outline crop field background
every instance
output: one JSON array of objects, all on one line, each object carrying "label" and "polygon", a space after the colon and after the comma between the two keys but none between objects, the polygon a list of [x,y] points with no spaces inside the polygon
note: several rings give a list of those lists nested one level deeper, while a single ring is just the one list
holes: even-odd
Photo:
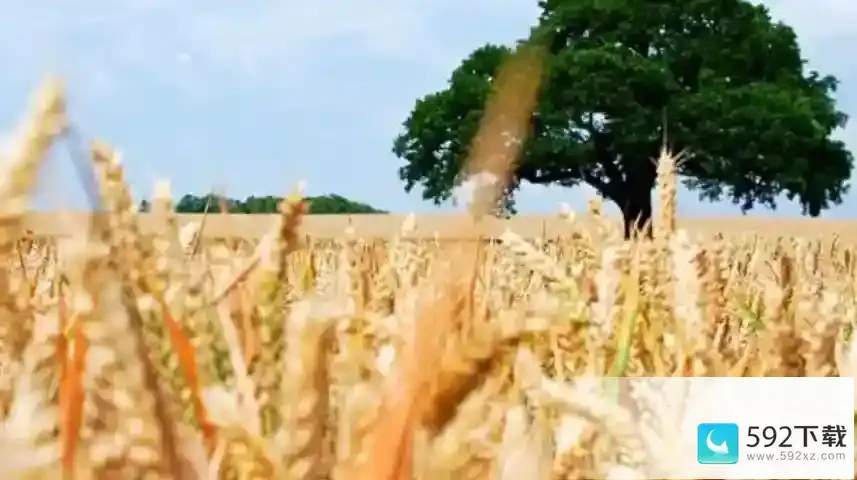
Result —
[{"label": "crop field background", "polygon": [[[662,424],[651,392],[633,391],[629,401],[576,387],[579,376],[853,376],[857,371],[852,339],[857,301],[855,227],[831,222],[675,221],[675,161],[666,151],[657,164],[660,194],[652,239],[624,240],[619,222],[604,218],[596,201],[586,211],[549,218],[487,219],[498,192],[483,190],[460,217],[308,217],[300,191],[284,199],[279,215],[268,217],[211,214],[190,219],[174,216],[167,182],[158,183],[151,214],[138,215],[113,148],[93,140],[90,155],[103,214],[27,214],[27,201],[47,152],[67,124],[62,85],[51,81],[42,89],[4,166],[0,195],[0,475],[10,479],[449,479],[625,479],[666,476],[689,447],[673,426]],[[512,155],[499,162],[494,155],[473,171],[488,170],[505,179]],[[637,418],[654,433],[643,437]]]},{"label": "crop field background", "polygon": [[[684,230],[691,236],[707,239],[720,235],[731,238],[749,237],[757,235],[770,239],[781,237],[800,237],[829,241],[838,236],[845,243],[857,243],[857,222],[844,220],[729,218],[677,218],[677,228]],[[362,238],[391,238],[399,233],[401,226],[410,215],[400,214],[338,215],[309,215],[303,220],[301,232],[313,238],[329,240],[342,237],[345,233]],[[506,219],[487,219],[482,232],[488,236],[498,236],[508,230],[528,239],[561,237],[572,233],[588,223],[587,217],[582,217],[575,224],[562,219],[558,215],[521,215]],[[276,221],[278,215],[244,214],[222,215],[207,215],[203,236],[207,238],[233,238],[260,239]],[[74,230],[68,226],[88,222],[91,214],[67,212],[61,214],[38,212],[31,212],[24,217],[24,227],[39,236],[52,237],[69,237]],[[414,231],[408,234],[413,238],[452,240],[463,238],[462,228],[470,221],[459,215],[415,215],[414,220]],[[137,221],[142,231],[153,232],[157,230],[158,221],[152,214],[139,214]],[[181,226],[200,222],[204,215],[178,214],[177,221]],[[621,218],[605,219],[621,227]]]}]

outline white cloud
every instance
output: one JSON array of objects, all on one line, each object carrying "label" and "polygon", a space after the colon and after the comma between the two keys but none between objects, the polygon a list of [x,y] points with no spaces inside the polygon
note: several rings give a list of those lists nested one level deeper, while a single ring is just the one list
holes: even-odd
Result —
[{"label": "white cloud", "polygon": [[176,63],[185,65],[201,84],[210,73],[238,77],[245,81],[280,83],[299,74],[327,42],[343,42],[370,55],[406,55],[413,51],[424,32],[421,20],[433,2],[370,0],[356,2],[341,0],[317,0],[313,2],[243,2],[210,1],[193,6],[183,2],[128,0],[120,2],[94,0],[83,4],[66,0],[11,2],[0,19],[0,57],[19,67],[9,73],[60,70],[82,81],[95,74],[103,83],[105,73],[115,78],[130,74],[156,77],[165,83],[186,72],[176,71]]},{"label": "white cloud", "polygon": [[[158,77],[159,81],[186,84],[180,77],[190,75],[199,88],[211,74],[239,77],[246,81],[277,85],[303,74],[319,52],[337,43],[363,55],[408,58],[425,57],[425,61],[457,61],[449,53],[458,55],[476,45],[449,45],[445,39],[451,35],[491,39],[491,20],[517,18],[523,28],[535,20],[537,9],[534,0],[360,0],[317,0],[309,2],[266,1],[237,3],[218,0],[194,4],[164,0],[92,0],[83,3],[70,0],[31,0],[27,2],[7,2],[0,23],[0,57],[19,67],[8,73],[59,70],[83,80],[95,79],[93,89],[99,89],[129,74]],[[806,51],[825,57],[832,50],[844,52],[843,40],[857,37],[852,25],[857,17],[857,3],[849,0],[767,0],[774,16],[796,27]],[[450,24],[468,29],[471,33],[446,29]]]},{"label": "white cloud", "polygon": [[320,53],[333,47],[347,49],[357,55],[371,57],[419,58],[428,62],[451,59],[445,42],[452,32],[446,31],[447,22],[472,17],[470,28],[479,31],[488,26],[479,24],[480,16],[489,22],[500,14],[507,18],[520,18],[521,13],[535,20],[535,2],[530,0],[469,1],[449,0],[317,0],[306,2],[259,1],[239,3],[217,0],[193,4],[164,0],[92,0],[82,3],[70,0],[32,0],[28,2],[8,2],[0,19],[0,58],[18,67],[6,74],[22,76],[21,80],[32,81],[34,75],[57,71],[70,75],[72,81],[95,91],[106,89],[108,84],[127,78],[152,77],[162,83],[182,87],[201,88],[215,75],[266,86],[282,85],[306,74]]}]

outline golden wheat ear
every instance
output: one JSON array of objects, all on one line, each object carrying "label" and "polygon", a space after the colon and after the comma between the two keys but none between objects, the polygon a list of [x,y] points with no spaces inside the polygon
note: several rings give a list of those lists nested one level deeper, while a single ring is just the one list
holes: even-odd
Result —
[{"label": "golden wheat ear", "polygon": [[[0,326],[0,362],[10,368],[21,362],[21,356],[32,335],[33,319],[26,311],[31,302],[32,288],[23,273],[25,268],[18,271],[15,266],[20,240],[25,231],[23,222],[31,191],[35,187],[38,173],[53,143],[67,126],[64,84],[59,79],[49,79],[36,93],[32,102],[31,112],[18,128],[14,141],[2,157],[3,174],[0,178],[0,249],[0,298],[6,299],[0,309],[0,316],[5,319]],[[9,412],[13,394],[11,383],[0,386],[0,420]]]},{"label": "golden wheat ear", "polygon": [[[102,142],[92,142],[92,153],[102,201],[107,211],[95,215],[92,221],[93,243],[99,247],[100,254],[90,257],[79,296],[88,299],[79,313],[91,355],[102,355],[105,359],[91,375],[103,379],[85,392],[85,402],[91,402],[99,407],[85,412],[84,428],[96,431],[88,446],[89,454],[99,460],[91,465],[96,474],[175,475],[192,475],[192,469],[180,449],[182,444],[176,434],[174,421],[182,403],[180,395],[166,387],[166,379],[159,375],[156,349],[173,340],[164,333],[170,315],[164,299],[164,286],[158,282],[158,267],[151,240],[141,233],[137,222],[136,211],[117,153]],[[125,451],[109,447],[106,442],[118,435],[133,447]],[[147,427],[141,431],[129,428],[121,422],[143,422]],[[117,422],[104,424],[100,419],[105,417],[122,419]],[[110,339],[121,335],[124,339],[111,344]],[[146,308],[156,303],[160,308]],[[109,392],[119,392],[112,397]]]}]

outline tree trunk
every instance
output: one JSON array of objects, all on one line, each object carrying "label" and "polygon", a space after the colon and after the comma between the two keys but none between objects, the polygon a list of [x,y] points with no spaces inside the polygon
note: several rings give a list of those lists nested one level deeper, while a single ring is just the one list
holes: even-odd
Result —
[{"label": "tree trunk", "polygon": [[652,209],[651,186],[629,185],[625,197],[618,203],[623,215],[624,229],[624,235],[627,240],[640,234],[648,238],[652,238]]}]

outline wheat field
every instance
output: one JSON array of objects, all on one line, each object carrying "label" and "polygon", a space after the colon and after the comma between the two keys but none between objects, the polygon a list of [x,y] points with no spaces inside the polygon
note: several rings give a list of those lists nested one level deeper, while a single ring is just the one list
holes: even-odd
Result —
[{"label": "wheat field", "polygon": [[[355,220],[307,218],[300,190],[284,199],[279,216],[255,218],[213,214],[190,219],[173,214],[168,182],[155,185],[152,214],[138,215],[115,149],[94,140],[90,152],[103,214],[27,214],[27,200],[48,150],[67,128],[63,84],[51,80],[40,90],[7,158],[0,193],[0,300],[0,476],[11,479],[484,479],[627,479],[664,474],[665,459],[654,456],[621,406],[574,389],[572,379],[582,376],[853,376],[857,366],[850,339],[855,319],[855,250],[848,230],[812,228],[818,239],[761,228],[768,236],[714,226],[701,231],[675,220],[675,161],[666,151],[659,161],[660,199],[652,240],[623,241],[619,224],[604,217],[597,199],[583,212],[562,212],[552,219],[530,219],[530,229],[486,219],[497,192],[478,195],[450,230],[461,243],[433,234],[432,220],[413,217]],[[481,165],[501,179],[513,162]]]},{"label": "wheat field", "polygon": [[[842,220],[828,220],[804,218],[764,218],[742,217],[736,218],[723,217],[719,218],[676,218],[676,228],[685,231],[694,239],[705,240],[719,235],[732,240],[757,236],[772,240],[782,237],[800,237],[808,239],[829,241],[836,237],[842,242],[857,243],[857,222]],[[409,220],[410,214],[375,214],[365,215],[327,214],[306,216],[302,223],[301,234],[320,240],[334,240],[349,232],[354,236],[366,239],[389,239],[400,233],[401,225]],[[482,235],[497,237],[508,229],[528,240],[557,238],[572,235],[589,222],[588,217],[581,216],[574,222],[565,221],[559,214],[545,215],[521,214],[508,219],[486,218],[481,230]],[[277,215],[254,214],[250,215],[214,215],[205,217],[205,227],[202,233],[205,238],[243,238],[256,241],[265,235],[276,220]],[[92,215],[86,212],[28,212],[23,219],[23,228],[44,237],[59,238],[72,236],[75,225],[88,222]],[[427,240],[456,240],[465,238],[460,234],[470,220],[466,217],[452,214],[417,214],[409,237]],[[137,222],[141,232],[156,233],[161,223],[152,214],[139,214]],[[196,214],[178,214],[176,220],[180,227],[200,222],[204,216]],[[601,220],[621,226],[621,218],[609,216]]]}]

